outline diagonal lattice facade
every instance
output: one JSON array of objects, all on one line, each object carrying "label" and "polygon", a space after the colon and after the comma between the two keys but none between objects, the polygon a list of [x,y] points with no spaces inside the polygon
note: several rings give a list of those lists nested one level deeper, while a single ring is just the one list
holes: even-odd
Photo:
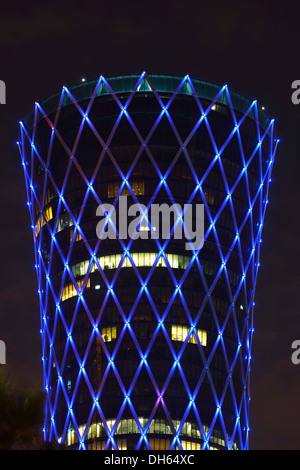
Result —
[{"label": "diagonal lattice facade", "polygon": [[[255,288],[258,270],[261,235],[268,198],[269,184],[278,140],[275,135],[274,123],[256,103],[227,88],[193,79],[143,74],[98,80],[67,88],[40,104],[36,103],[34,112],[21,122],[19,147],[23,165],[33,233],[40,305],[43,373],[46,396],[44,437],[80,449],[247,449],[249,445],[249,388]],[[205,212],[205,233],[203,249],[187,251],[183,240],[147,237],[147,230],[141,231],[136,239],[99,239],[96,235],[96,207],[108,202],[118,209],[119,195],[127,195],[128,201],[149,207],[154,203],[203,203]]]}]

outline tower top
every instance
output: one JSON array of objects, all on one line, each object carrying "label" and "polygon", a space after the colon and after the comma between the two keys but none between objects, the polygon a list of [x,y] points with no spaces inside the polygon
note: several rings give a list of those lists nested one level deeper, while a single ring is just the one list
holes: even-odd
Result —
[{"label": "tower top", "polygon": [[[45,115],[49,115],[60,107],[65,107],[75,102],[79,102],[100,96],[116,96],[137,93],[160,93],[172,94],[176,93],[180,95],[193,96],[200,99],[211,101],[215,101],[219,104],[231,107],[236,111],[246,114],[251,118],[259,121],[259,124],[265,131],[268,127],[272,118],[267,114],[264,108],[257,104],[257,100],[253,100],[246,96],[229,88],[226,84],[224,85],[217,84],[209,81],[192,78],[188,75],[182,76],[178,76],[162,74],[149,74],[143,72],[140,74],[133,74],[113,76],[105,78],[102,74],[98,79],[88,81],[85,79],[79,83],[71,86],[63,86],[62,90],[52,95],[39,103]],[[35,109],[33,109],[24,119],[27,129],[33,125]],[[257,110],[258,116],[255,115]]]}]

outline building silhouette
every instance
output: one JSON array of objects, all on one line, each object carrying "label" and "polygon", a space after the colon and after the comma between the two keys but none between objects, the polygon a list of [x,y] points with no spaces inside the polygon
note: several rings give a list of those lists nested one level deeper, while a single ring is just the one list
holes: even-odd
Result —
[{"label": "building silhouette", "polygon": [[[78,449],[192,449],[249,449],[249,387],[255,294],[262,229],[267,204],[270,178],[278,140],[275,134],[274,122],[256,102],[224,86],[189,78],[144,74],[103,78],[69,87],[40,103],[20,124],[19,147],[23,165],[33,234],[40,309],[45,410],[44,437]],[[120,195],[127,196],[127,204],[204,204],[204,246],[200,249],[186,250],[185,239],[162,239],[160,229],[148,223],[139,227],[136,239],[117,237],[102,239],[96,235],[97,207],[107,202],[117,209]],[[157,230],[157,238],[149,236]]]}]

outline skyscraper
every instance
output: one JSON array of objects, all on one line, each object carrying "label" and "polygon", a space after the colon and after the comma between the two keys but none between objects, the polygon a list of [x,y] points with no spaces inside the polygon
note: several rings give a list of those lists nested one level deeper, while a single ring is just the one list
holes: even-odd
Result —
[{"label": "skyscraper", "polygon": [[[274,123],[257,103],[227,87],[189,78],[141,73],[86,82],[70,87],[38,104],[20,125],[19,147],[23,165],[33,234],[40,306],[43,374],[46,395],[44,437],[80,449],[247,449],[249,445],[249,387],[255,289],[259,265],[260,242],[268,197],[270,178],[278,140],[275,134]],[[115,237],[100,238],[95,231],[100,219],[97,209],[102,203],[118,210],[121,196],[126,196],[128,206],[134,203],[150,209],[155,204],[166,205],[204,204],[204,245],[187,250],[186,239],[177,237],[172,230],[169,238],[163,238],[159,226],[153,226],[147,219],[139,226],[135,238],[121,236],[118,230],[119,215],[111,221],[106,213],[106,227],[116,225]]]}]

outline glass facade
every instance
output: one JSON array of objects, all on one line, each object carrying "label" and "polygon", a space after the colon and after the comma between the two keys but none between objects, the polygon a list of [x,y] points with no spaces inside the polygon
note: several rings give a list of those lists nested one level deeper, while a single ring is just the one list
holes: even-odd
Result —
[{"label": "glass facade", "polygon": [[[20,124],[19,148],[24,171],[33,235],[40,307],[45,407],[44,439],[54,440],[74,449],[148,449],[173,450],[249,449],[249,387],[255,290],[258,271],[261,236],[268,197],[270,179],[278,140],[275,134],[274,122],[256,103],[228,88],[185,77],[151,75],[143,74],[105,78],[68,88],[40,103]],[[160,227],[151,227],[157,236],[152,238],[147,226],[140,226],[139,237],[125,239],[117,234],[115,238],[99,239],[96,233],[98,205],[108,203],[118,209],[120,196],[127,196],[128,204],[192,204],[204,204],[204,244],[202,249],[186,250],[185,239],[161,238]]]}]

